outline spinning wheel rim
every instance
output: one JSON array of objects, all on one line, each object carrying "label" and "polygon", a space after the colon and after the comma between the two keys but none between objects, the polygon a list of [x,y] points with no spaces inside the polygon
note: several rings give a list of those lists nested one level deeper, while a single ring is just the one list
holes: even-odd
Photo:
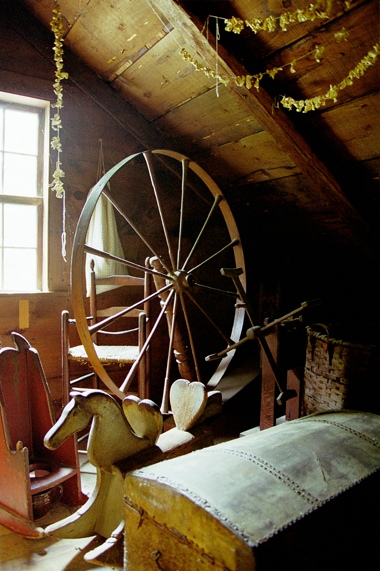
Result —
[{"label": "spinning wheel rim", "polygon": [[[186,168],[199,178],[217,202],[217,207],[221,214],[227,231],[232,241],[236,240],[237,244],[232,249],[236,267],[242,268],[241,283],[244,291],[246,287],[245,276],[245,262],[238,229],[229,206],[217,184],[199,165],[184,155],[174,151],[161,150],[144,151],[130,155],[118,163],[102,176],[90,192],[88,196],[79,218],[74,238],[71,268],[71,280],[72,302],[74,314],[80,339],[85,349],[94,371],[113,394],[121,399],[125,398],[126,393],[122,392],[110,377],[97,355],[88,326],[84,298],[86,289],[84,268],[87,254],[86,245],[87,230],[95,207],[106,186],[114,175],[135,158],[142,155],[147,162],[152,154],[173,159],[182,163],[186,162]],[[215,388],[226,372],[235,353],[235,349],[231,349],[220,361],[211,377],[205,384],[208,389]],[[242,331],[245,314],[243,307],[235,307],[234,316],[230,334],[230,339],[238,341]],[[179,285],[180,279],[186,279],[190,274],[179,270],[176,278],[172,280],[173,288],[182,289]]]}]

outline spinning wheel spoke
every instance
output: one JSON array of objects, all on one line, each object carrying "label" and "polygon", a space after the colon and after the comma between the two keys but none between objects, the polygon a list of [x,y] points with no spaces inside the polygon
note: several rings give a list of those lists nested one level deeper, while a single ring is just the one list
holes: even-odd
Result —
[{"label": "spinning wheel spoke", "polygon": [[166,223],[157,189],[158,187],[156,179],[155,171],[153,165],[150,152],[144,152],[143,154],[146,161],[151,181],[152,186],[154,193],[157,205],[162,226],[164,233],[169,255],[173,270],[175,269],[175,261],[168,232]]},{"label": "spinning wheel spoke", "polygon": [[181,190],[180,211],[179,234],[177,256],[177,264],[176,269],[180,268],[180,263],[182,251],[183,222],[184,210],[184,203],[185,193],[187,185],[187,179],[188,173],[189,159],[185,157],[182,161],[182,179]]},{"label": "spinning wheel spoke", "polygon": [[[155,271],[150,268],[116,256],[110,253],[97,249],[85,244],[84,247],[84,252],[96,256],[111,260],[116,261],[127,266],[141,271],[142,272],[147,272],[155,275],[160,272]],[[161,273],[160,275],[166,279],[173,279],[170,275]]]},{"label": "spinning wheel spoke", "polygon": [[104,319],[98,322],[94,325],[89,325],[88,329],[91,335],[92,335],[107,327],[122,317],[124,317],[129,313],[143,305],[147,302],[152,300],[158,297],[168,290],[172,288],[171,284],[169,284],[164,287],[148,296],[143,298],[137,302],[111,316]]},{"label": "spinning wheel spoke", "polygon": [[178,296],[175,295],[173,306],[172,326],[169,331],[169,342],[168,353],[165,376],[162,399],[161,406],[161,411],[163,414],[167,414],[169,410],[169,397],[170,379],[170,375],[172,367],[172,359],[174,344],[174,334],[176,326],[176,320],[178,300]]},{"label": "spinning wheel spoke", "polygon": [[190,252],[184,264],[183,265],[183,269],[185,270],[198,245],[203,234],[208,224],[215,209],[220,202],[224,198],[219,194],[214,197],[214,202],[210,210],[203,226],[200,231]]},{"label": "spinning wheel spoke", "polygon": [[227,344],[228,345],[230,345],[234,343],[230,338],[228,338],[216,323],[202,307],[196,300],[189,292],[185,292],[189,298],[204,316],[221,337]]},{"label": "spinning wheel spoke", "polygon": [[123,393],[128,391],[130,385],[136,373],[139,364],[144,355],[159,324],[166,310],[167,306],[171,301],[174,292],[171,291],[165,303],[164,303],[160,313],[145,342],[139,354],[137,360],[133,364],[120,389]]},{"label": "spinning wheel spoke", "polygon": [[[168,396],[171,383],[180,377],[191,381],[200,381],[212,388],[218,384],[233,357],[234,350],[229,351],[218,363],[206,361],[207,356],[219,351],[221,338],[228,346],[240,339],[245,315],[244,308],[235,304],[239,297],[237,292],[224,289],[225,279],[221,274],[221,268],[240,268],[244,271],[244,258],[237,228],[229,207],[217,185],[198,165],[179,153],[163,150],[139,152],[120,162],[101,178],[90,193],[82,212],[75,235],[72,260],[72,288],[74,313],[77,321],[79,334],[96,373],[113,393],[121,398],[130,390],[140,363],[146,352],[150,351],[152,365],[150,398],[162,402],[162,412],[168,412]],[[130,303],[128,307],[92,326],[87,323],[85,307],[85,287],[83,266],[88,255],[118,262],[129,268],[132,275],[152,276],[155,290]],[[97,357],[91,335],[108,326],[134,309],[143,308],[147,303],[151,308],[151,319],[148,325],[146,341],[120,387],[115,384]],[[97,202],[102,193],[113,207],[124,252],[124,257],[86,243],[87,230]],[[245,288],[244,272],[240,281]]]},{"label": "spinning wheel spoke", "polygon": [[194,365],[196,377],[199,382],[202,382],[198,364],[197,356],[196,355],[195,346],[189,319],[182,293],[180,291],[179,295],[181,303],[183,313],[186,325],[188,337],[191,349],[192,356]]},{"label": "spinning wheel spoke", "polygon": [[189,273],[193,273],[194,272],[204,265],[229,248],[233,247],[239,244],[239,240],[235,239],[234,239],[222,248],[194,267],[189,271]]},{"label": "spinning wheel spoke", "polygon": [[211,286],[207,286],[207,285],[196,282],[194,282],[194,286],[201,289],[231,297],[236,298],[239,296],[234,292],[226,290],[218,289]]},{"label": "spinning wheel spoke", "polygon": [[[138,229],[133,223],[131,219],[125,212],[118,204],[114,198],[110,195],[111,194],[104,189],[103,193],[107,198],[118,213],[123,217],[133,230],[147,247],[153,255],[158,257],[158,255],[154,248],[148,241],[144,235]],[[169,271],[163,260],[162,263],[166,270]]]}]

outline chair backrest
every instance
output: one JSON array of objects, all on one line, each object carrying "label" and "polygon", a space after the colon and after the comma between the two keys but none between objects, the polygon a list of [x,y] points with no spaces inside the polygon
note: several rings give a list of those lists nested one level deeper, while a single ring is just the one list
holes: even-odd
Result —
[{"label": "chair backrest", "polygon": [[[92,259],[90,267],[89,308],[88,324],[92,326],[108,317],[112,317],[132,305],[136,304],[150,295],[152,286],[150,273],[146,272],[143,278],[129,275],[112,275],[108,277],[96,278],[95,264]],[[150,302],[146,301],[127,313],[126,320],[120,318],[118,322],[131,323],[130,318],[134,318],[135,322],[130,328],[112,326],[112,329],[103,328],[92,336],[93,342],[97,345],[111,346],[120,345],[133,345],[141,349],[150,330]],[[69,357],[70,349],[70,325],[77,323],[69,317],[69,312],[64,310],[61,317],[62,363],[63,395],[63,405],[68,402],[70,387]],[[138,390],[140,398],[147,398],[150,369],[149,353],[147,353],[141,361],[138,370]],[[94,373],[90,373],[81,377],[81,382],[90,378],[90,376],[94,378]],[[107,291],[98,294],[97,290],[99,286]],[[134,286],[130,293],[126,293],[126,287]],[[97,386],[96,381],[91,386]]]},{"label": "chair backrest", "polygon": [[[89,297],[90,307],[90,322],[92,326],[99,321],[107,317],[111,317],[131,305],[129,299],[127,304],[119,305],[114,305],[98,308],[98,289],[101,288],[107,290],[105,291],[125,287],[139,287],[138,299],[141,300],[146,298],[151,292],[151,278],[149,273],[145,273],[144,277],[139,277],[128,275],[113,275],[106,277],[97,278],[96,275],[94,259],[90,262],[90,293]],[[143,312],[145,321],[149,328],[150,308],[150,301],[127,313],[125,318],[139,318]],[[130,331],[134,330],[123,329],[119,331],[105,329],[100,332],[105,335],[124,335]],[[94,333],[93,339],[96,344],[99,340],[98,333]],[[107,292],[102,296],[107,299]],[[130,296],[123,296],[123,301]],[[138,331],[138,326],[134,329]]]},{"label": "chair backrest", "polygon": [[0,403],[2,411],[1,415],[3,419],[10,449],[15,450],[19,441],[28,448],[30,457],[40,454],[42,458],[44,454],[43,438],[54,422],[54,414],[52,408],[49,389],[41,362],[38,353],[23,336],[13,332],[12,337],[15,348],[7,347],[0,349]]}]

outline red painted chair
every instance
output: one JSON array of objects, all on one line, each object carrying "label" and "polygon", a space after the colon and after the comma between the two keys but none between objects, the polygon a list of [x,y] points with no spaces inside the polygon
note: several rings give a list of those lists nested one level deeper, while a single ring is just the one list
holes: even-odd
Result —
[{"label": "red painted chair", "polygon": [[81,491],[78,456],[75,438],[70,438],[58,449],[54,451],[49,450],[43,445],[44,436],[55,422],[51,404],[49,389],[38,353],[25,338],[16,333],[12,333],[12,339],[16,348],[6,347],[0,350],[0,524],[22,535],[29,537],[40,537],[44,531],[35,523],[54,500],[61,496],[63,502],[69,505],[81,505],[87,498]]}]

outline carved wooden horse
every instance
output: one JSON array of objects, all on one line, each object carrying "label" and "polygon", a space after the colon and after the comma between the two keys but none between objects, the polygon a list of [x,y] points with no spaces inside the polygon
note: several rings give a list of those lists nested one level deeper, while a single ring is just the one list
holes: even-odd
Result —
[{"label": "carved wooden horse", "polygon": [[89,461],[98,469],[95,489],[87,502],[73,514],[62,520],[50,525],[45,529],[45,533],[67,538],[87,537],[97,533],[108,538],[123,520],[123,474],[114,464],[146,448],[153,446],[162,429],[162,415],[153,401],[139,399],[133,396],[126,397],[123,406],[124,412],[116,400],[109,394],[99,390],[89,390],[80,393],[76,392],[71,393],[72,398],[63,410],[60,418],[45,436],[44,445],[50,449],[56,449],[71,435],[87,427],[92,419],[92,423],[89,435],[87,452]]}]

